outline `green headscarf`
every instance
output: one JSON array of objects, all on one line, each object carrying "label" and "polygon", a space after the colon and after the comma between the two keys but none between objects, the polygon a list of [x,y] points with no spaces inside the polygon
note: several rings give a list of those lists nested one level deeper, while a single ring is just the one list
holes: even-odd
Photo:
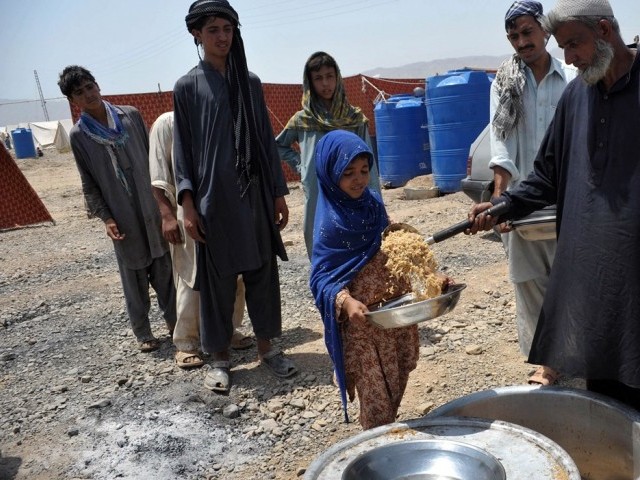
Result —
[{"label": "green headscarf", "polygon": [[[368,123],[368,120],[360,108],[350,105],[346,97],[343,80],[338,67],[333,58],[324,52],[316,52],[310,56],[305,65],[303,80],[302,110],[298,112],[290,119],[285,128],[310,131],[331,131],[337,129],[355,131],[361,126]],[[336,89],[333,96],[331,108],[327,110],[315,94],[310,80],[309,63],[320,56],[326,56],[336,71]]]}]

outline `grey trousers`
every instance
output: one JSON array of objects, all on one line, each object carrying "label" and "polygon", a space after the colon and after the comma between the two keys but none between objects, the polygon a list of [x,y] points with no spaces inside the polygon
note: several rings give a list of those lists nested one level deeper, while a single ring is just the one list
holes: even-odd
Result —
[{"label": "grey trousers", "polygon": [[170,254],[168,252],[161,257],[153,259],[151,265],[142,269],[129,269],[118,263],[125,301],[131,327],[138,342],[144,342],[153,339],[148,315],[150,308],[149,284],[153,287],[157,295],[158,304],[169,330],[173,332],[176,322],[176,293],[172,276],[172,266]]},{"label": "grey trousers", "polygon": [[[206,353],[211,354],[227,351],[230,345],[234,328],[233,324],[234,304],[236,299],[237,275],[231,275],[223,278],[219,277],[210,259],[203,259],[199,257],[200,293],[200,307],[201,321],[200,325],[202,349]],[[246,306],[255,336],[259,339],[271,339],[280,336],[282,323],[281,314],[279,275],[276,257],[272,255],[268,261],[256,270],[242,272],[245,289]],[[200,261],[205,260],[204,266]]]}]

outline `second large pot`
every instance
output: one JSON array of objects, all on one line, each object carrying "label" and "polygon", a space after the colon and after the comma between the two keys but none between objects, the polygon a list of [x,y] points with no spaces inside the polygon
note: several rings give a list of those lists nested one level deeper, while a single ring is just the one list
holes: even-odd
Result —
[{"label": "second large pot", "polygon": [[569,454],[578,467],[584,480],[631,480],[640,478],[640,413],[620,403],[605,396],[582,390],[558,387],[522,386],[512,386],[478,392],[454,400],[430,412],[426,418],[461,417],[478,417],[490,420],[499,420],[527,427],[554,441]]}]

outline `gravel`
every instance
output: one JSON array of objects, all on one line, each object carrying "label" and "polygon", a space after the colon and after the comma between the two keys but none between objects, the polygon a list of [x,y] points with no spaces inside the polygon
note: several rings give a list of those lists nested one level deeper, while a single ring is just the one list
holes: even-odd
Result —
[{"label": "gravel", "polygon": [[[56,220],[55,224],[0,232],[0,478],[15,479],[248,479],[294,479],[302,476],[313,459],[336,442],[359,433],[357,401],[348,406],[352,423],[344,424],[338,393],[331,381],[331,364],[324,347],[322,325],[308,288],[309,266],[301,235],[302,193],[299,184],[290,184],[291,222],[283,234],[291,260],[280,264],[284,335],[276,342],[297,364],[301,373],[289,380],[276,379],[258,364],[255,348],[232,354],[234,384],[229,396],[219,396],[203,388],[205,368],[187,371],[179,369],[173,360],[174,350],[156,306],[151,307],[152,329],[163,342],[159,351],[141,354],[130,331],[112,247],[99,221],[85,218],[80,184],[71,155],[47,151],[42,158],[17,162]],[[518,351],[513,292],[508,280],[504,250],[493,233],[469,237],[462,234],[432,247],[443,272],[468,286],[453,312],[420,326],[421,356],[418,369],[412,373],[398,419],[416,418],[459,396],[494,387],[524,383],[532,368]],[[465,218],[471,202],[461,193],[422,200],[403,200],[403,188],[383,191],[392,220],[410,223],[427,236]],[[432,177],[422,177],[411,182],[414,187],[429,186]]]}]

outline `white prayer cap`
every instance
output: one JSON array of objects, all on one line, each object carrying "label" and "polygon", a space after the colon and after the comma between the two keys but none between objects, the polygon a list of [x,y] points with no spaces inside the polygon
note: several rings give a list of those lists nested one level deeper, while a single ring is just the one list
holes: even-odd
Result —
[{"label": "white prayer cap", "polygon": [[593,16],[596,17],[613,17],[614,15],[608,0],[558,0],[552,11],[556,18],[561,19],[569,17]]}]

